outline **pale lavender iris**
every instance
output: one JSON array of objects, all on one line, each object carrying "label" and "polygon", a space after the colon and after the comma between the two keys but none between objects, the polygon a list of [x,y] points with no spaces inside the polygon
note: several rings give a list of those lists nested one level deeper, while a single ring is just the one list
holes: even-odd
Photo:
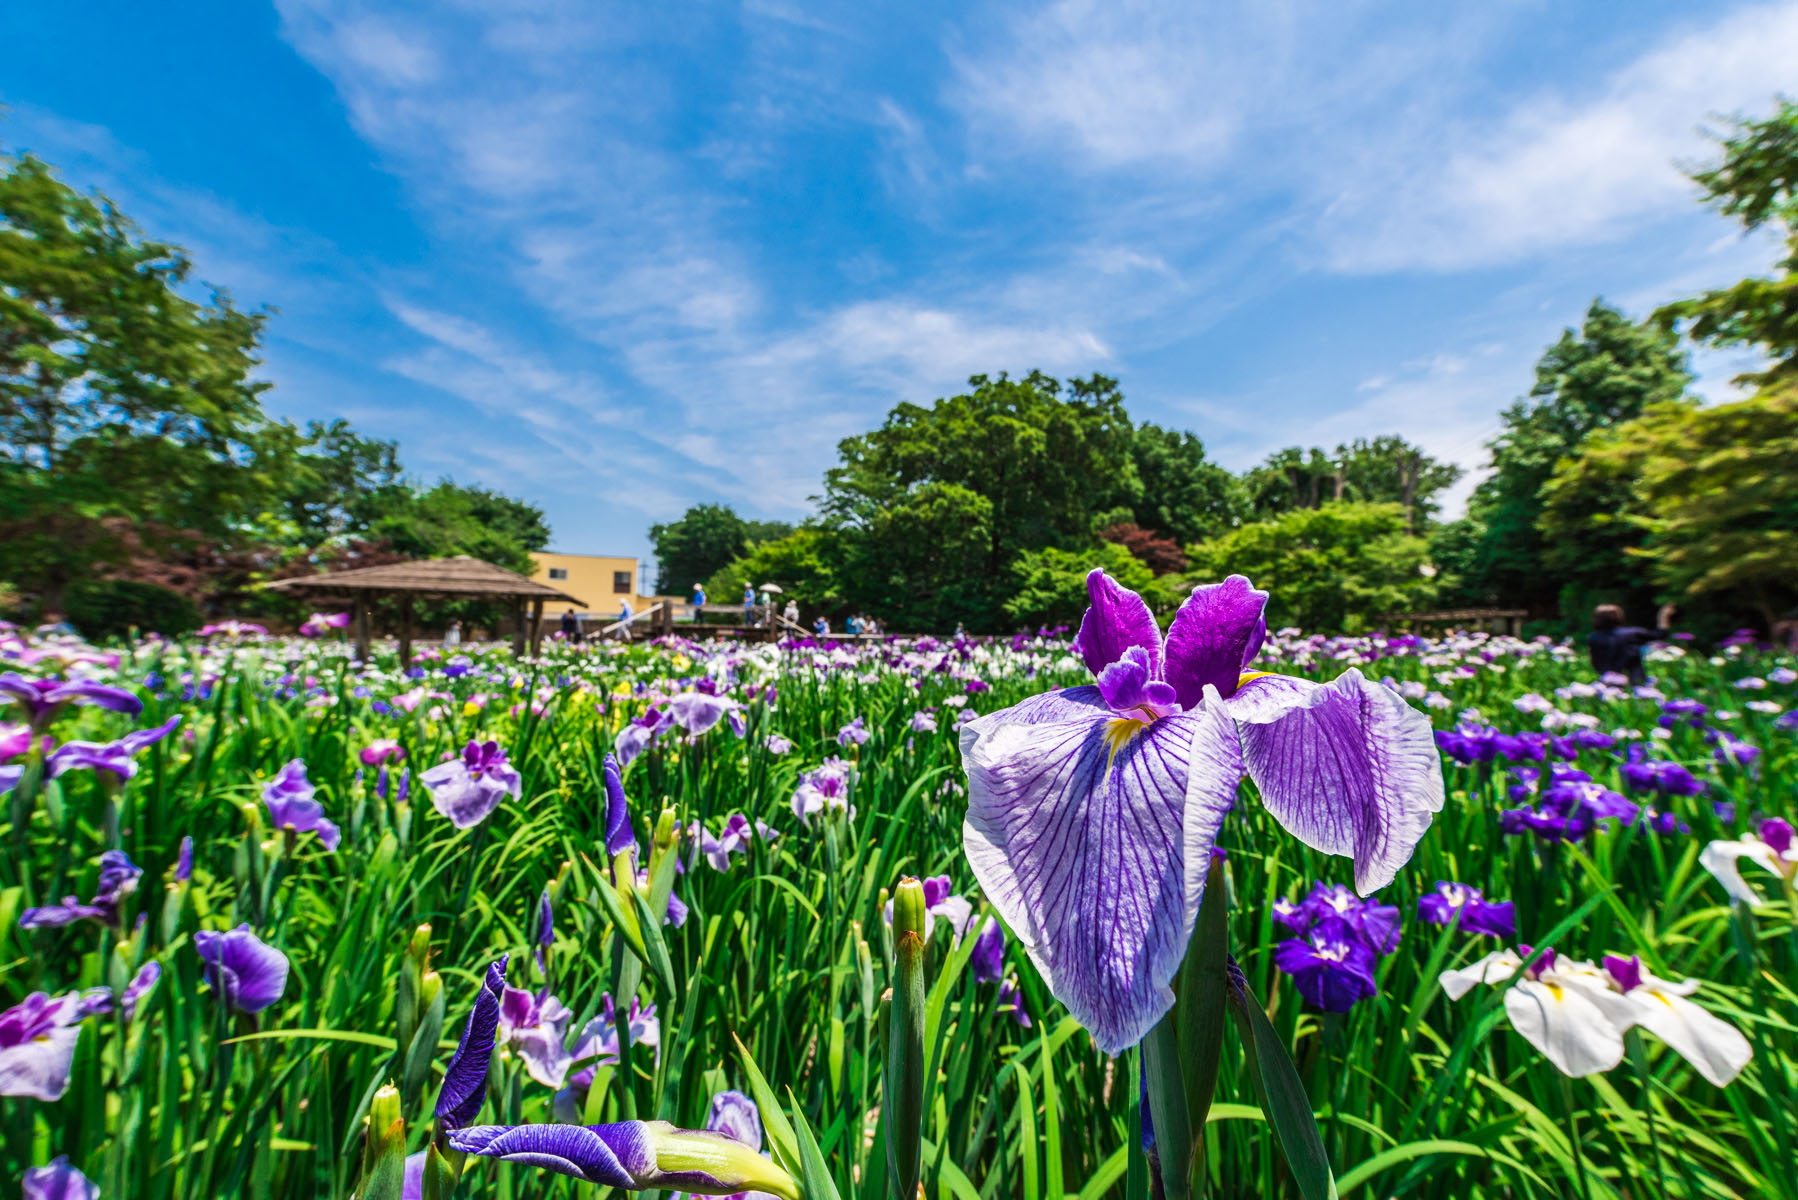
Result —
[{"label": "pale lavender iris", "polygon": [[106,743],[71,741],[58,746],[46,761],[47,773],[52,777],[59,777],[69,770],[84,769],[109,773],[121,781],[132,778],[137,770],[136,756],[144,749],[168,736],[179,725],[182,718],[178,713],[160,726],[132,732],[117,741]]},{"label": "pale lavender iris", "polygon": [[322,804],[315,799],[316,788],[307,779],[305,763],[296,758],[287,763],[262,792],[274,828],[299,833],[314,832],[326,851],[334,852],[340,843],[341,833],[339,827],[325,817]]},{"label": "pale lavender iris", "polygon": [[0,1096],[25,1096],[44,1101],[58,1101],[66,1091],[84,1009],[84,996],[74,991],[53,998],[42,992],[29,994],[24,1001],[0,1013]]},{"label": "pale lavender iris", "polygon": [[735,703],[728,698],[692,690],[675,696],[667,702],[667,715],[673,722],[690,735],[697,735],[708,731],[735,708]]},{"label": "pale lavender iris", "polygon": [[470,741],[459,758],[455,758],[423,771],[418,778],[431,790],[433,805],[458,829],[472,828],[488,817],[501,800],[507,797],[518,798],[522,789],[519,774],[507,763],[505,751],[494,741],[482,743]]},{"label": "pale lavender iris", "polygon": [[48,1165],[27,1170],[23,1178],[23,1200],[96,1200],[100,1195],[99,1189],[81,1171],[70,1164],[66,1156],[57,1156]]},{"label": "pale lavender iris", "polygon": [[0,675],[0,701],[11,700],[23,705],[33,730],[40,730],[68,704],[91,705],[134,716],[142,711],[143,703],[136,695],[124,689],[87,680],[32,679],[10,672]]},{"label": "pale lavender iris", "polygon": [[66,926],[80,920],[91,920],[116,927],[121,925],[121,909],[125,898],[136,891],[142,872],[123,851],[105,851],[100,858],[100,868],[95,897],[90,904],[82,904],[73,896],[65,897],[61,904],[26,909],[20,916],[20,928],[49,928]]},{"label": "pale lavender iris", "polygon": [[[602,996],[602,1010],[583,1030],[570,1055],[571,1062],[584,1064],[566,1079],[566,1085],[556,1096],[553,1108],[558,1121],[577,1125],[599,1067],[617,1064],[619,1057],[619,1043],[614,1002],[610,994]],[[628,1026],[633,1047],[646,1046],[659,1055],[660,1027],[654,1004],[645,1007],[633,996],[628,1013]]]},{"label": "pale lavender iris", "polygon": [[1265,596],[1240,576],[1194,590],[1174,618],[1165,640],[1143,599],[1096,570],[1088,578],[1090,605],[1074,645],[1098,684],[1047,693],[966,724],[960,737],[971,789],[963,840],[976,877],[1052,989],[1107,1054],[1136,1044],[1173,1004],[1172,987],[1197,913],[1211,851],[1245,774],[1256,784],[1263,805],[1286,830],[1314,849],[1353,858],[1357,890],[1367,893],[1392,881],[1444,802],[1441,768],[1428,717],[1354,668],[1328,683],[1244,671],[1265,638]]},{"label": "pale lavender iris", "polygon": [[565,1047],[566,1030],[574,1014],[546,989],[536,994],[506,986],[501,997],[497,1035],[498,1041],[518,1054],[531,1078],[549,1087],[562,1088],[572,1059]]},{"label": "pale lavender iris", "polygon": [[284,953],[260,940],[246,923],[225,932],[202,930],[194,934],[195,948],[204,965],[204,973],[215,994],[233,1009],[248,1013],[257,1013],[276,1003],[283,995],[290,968],[289,961]]}]

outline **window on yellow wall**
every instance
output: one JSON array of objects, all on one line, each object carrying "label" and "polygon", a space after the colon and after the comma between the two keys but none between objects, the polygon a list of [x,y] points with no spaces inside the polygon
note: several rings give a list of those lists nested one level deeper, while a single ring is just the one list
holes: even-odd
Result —
[{"label": "window on yellow wall", "polygon": [[548,573],[550,580],[555,581],[564,581],[568,578],[567,568],[562,568],[550,567]]},{"label": "window on yellow wall", "polygon": [[614,571],[613,576],[613,593],[618,594],[628,594],[632,592],[632,572],[626,571]]}]

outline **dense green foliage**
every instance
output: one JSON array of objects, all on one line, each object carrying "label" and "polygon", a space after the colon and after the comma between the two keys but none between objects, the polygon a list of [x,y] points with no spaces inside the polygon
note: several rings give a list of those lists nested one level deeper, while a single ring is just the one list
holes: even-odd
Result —
[{"label": "dense green foliage", "polygon": [[[745,521],[728,505],[703,504],[690,507],[677,522],[653,525],[648,533],[660,567],[656,591],[668,595],[683,595],[762,543],[778,540],[793,533],[793,526],[780,522]],[[725,599],[722,592],[715,599]]]},{"label": "dense green foliage", "polygon": [[1212,579],[1238,572],[1272,593],[1267,612],[1270,624],[1358,632],[1382,614],[1411,612],[1426,605],[1434,594],[1434,581],[1423,572],[1429,561],[1429,543],[1406,530],[1405,512],[1400,505],[1343,502],[1293,510],[1272,520],[1246,525],[1194,550],[1196,575]]},{"label": "dense green foliage", "polygon": [[[37,613],[60,613],[71,582],[100,575],[175,590],[195,605],[229,608],[244,603],[244,588],[262,578],[319,566],[467,554],[529,573],[529,552],[548,545],[542,511],[501,494],[445,481],[426,488],[403,478],[395,443],[363,437],[342,420],[299,428],[268,416],[261,403],[269,385],[255,378],[265,316],[240,312],[223,294],[195,302],[191,263],[180,249],[146,238],[104,198],[81,196],[39,160],[28,155],[0,160],[0,575]],[[85,610],[94,635],[122,628],[88,603]]]},{"label": "dense green foliage", "polygon": [[189,599],[164,587],[131,580],[83,579],[71,584],[66,593],[67,617],[74,626],[97,639],[122,638],[133,632],[163,632],[173,635],[188,634],[200,626],[199,612]]}]

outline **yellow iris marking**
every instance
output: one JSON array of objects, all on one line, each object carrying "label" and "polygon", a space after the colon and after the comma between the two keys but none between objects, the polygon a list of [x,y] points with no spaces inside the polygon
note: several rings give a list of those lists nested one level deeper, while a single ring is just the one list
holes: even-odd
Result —
[{"label": "yellow iris marking", "polygon": [[1240,676],[1237,685],[1238,689],[1257,679],[1273,675],[1275,673],[1269,672],[1243,672]]},{"label": "yellow iris marking", "polygon": [[1126,717],[1116,717],[1107,721],[1103,732],[1103,736],[1108,748],[1107,772],[1109,772],[1117,754],[1130,739],[1147,726],[1150,722]]},{"label": "yellow iris marking", "polygon": [[1557,1003],[1563,1002],[1563,990],[1558,984],[1544,982],[1544,986],[1548,989],[1553,999]]}]

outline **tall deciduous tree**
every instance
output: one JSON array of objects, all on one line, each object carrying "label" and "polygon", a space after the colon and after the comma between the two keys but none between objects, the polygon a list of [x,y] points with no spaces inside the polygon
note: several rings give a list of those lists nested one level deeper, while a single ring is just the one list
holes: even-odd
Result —
[{"label": "tall deciduous tree", "polygon": [[133,534],[173,546],[225,537],[274,498],[282,465],[298,440],[293,430],[266,419],[258,398],[267,385],[253,379],[263,316],[240,312],[220,293],[204,304],[188,298],[189,260],[175,247],[147,240],[107,200],[83,196],[57,179],[44,163],[28,155],[0,162],[0,462],[0,570],[56,609],[69,582],[96,567],[121,561]]},{"label": "tall deciduous tree", "polygon": [[[1563,581],[1547,564],[1547,546],[1538,525],[1543,507],[1541,492],[1561,459],[1577,454],[1588,435],[1635,418],[1650,406],[1679,401],[1692,377],[1674,334],[1652,324],[1633,322],[1617,309],[1595,299],[1579,331],[1569,329],[1539,360],[1532,392],[1503,411],[1501,434],[1490,444],[1492,472],[1475,491],[1468,513],[1482,532],[1466,586],[1490,598],[1518,602],[1545,614],[1556,607]],[[1640,566],[1618,550],[1591,569],[1611,572],[1617,580],[1644,579]]]},{"label": "tall deciduous tree", "polygon": [[[1115,381],[1100,375],[1062,383],[1038,371],[1022,378],[974,376],[968,392],[925,406],[903,403],[892,410],[880,429],[839,443],[840,462],[827,473],[823,516],[840,546],[840,580],[851,605],[891,614],[902,603],[906,615],[892,620],[926,628],[946,628],[961,620],[976,630],[1001,628],[1011,562],[1023,552],[1047,546],[1090,546],[1095,515],[1134,503],[1142,493],[1132,457],[1133,431]],[[910,513],[922,524],[896,519]]]},{"label": "tall deciduous tree", "polygon": [[707,580],[758,543],[782,538],[794,531],[791,525],[778,522],[746,521],[727,505],[703,504],[690,507],[678,521],[652,526],[649,533],[659,563],[658,591],[664,594],[684,594],[696,583]]},{"label": "tall deciduous tree", "polygon": [[1133,507],[1135,525],[1184,544],[1217,536],[1241,522],[1243,501],[1241,486],[1228,470],[1207,459],[1202,439],[1190,432],[1169,430],[1148,422],[1136,426],[1131,443],[1131,457],[1142,492]]},{"label": "tall deciduous tree", "polygon": [[1422,573],[1430,552],[1426,539],[1408,533],[1401,505],[1340,502],[1285,513],[1271,520],[1245,525],[1194,550],[1197,576],[1214,580],[1235,572],[1243,574],[1271,593],[1267,615],[1270,626],[1295,625],[1308,630],[1356,632],[1365,629],[1381,614],[1411,611],[1429,605],[1436,585]]},{"label": "tall deciduous tree", "polygon": [[1695,409],[1681,404],[1658,405],[1639,419],[1593,437],[1579,459],[1564,462],[1545,490],[1544,526],[1553,534],[1577,534],[1593,520],[1585,500],[1596,477],[1618,500],[1618,522],[1641,531],[1624,552],[1651,564],[1654,580],[1666,597],[1697,600],[1733,597],[1758,611],[1769,627],[1798,597],[1798,381],[1775,383],[1747,400]]},{"label": "tall deciduous tree", "polygon": [[1662,307],[1655,316],[1666,328],[1684,327],[1693,340],[1710,345],[1759,347],[1773,360],[1769,369],[1750,378],[1766,383],[1798,376],[1798,103],[1782,99],[1776,112],[1765,120],[1736,120],[1731,134],[1721,139],[1722,161],[1692,176],[1719,211],[1738,220],[1751,231],[1772,223],[1784,228],[1785,252],[1776,265],[1778,275],[1752,278]]}]

